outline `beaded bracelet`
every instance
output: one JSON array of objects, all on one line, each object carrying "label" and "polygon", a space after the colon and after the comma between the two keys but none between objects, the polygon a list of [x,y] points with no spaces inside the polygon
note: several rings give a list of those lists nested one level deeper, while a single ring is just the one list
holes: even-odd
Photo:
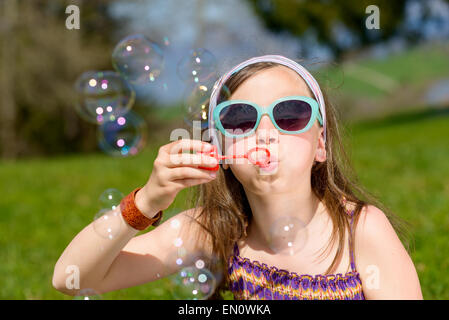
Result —
[{"label": "beaded bracelet", "polygon": [[143,230],[151,225],[155,226],[159,225],[162,217],[163,211],[159,211],[153,218],[149,218],[142,213],[137,207],[135,203],[135,194],[142,188],[137,188],[121,200],[120,205],[121,212],[124,219],[129,225],[135,229],[139,230]]}]

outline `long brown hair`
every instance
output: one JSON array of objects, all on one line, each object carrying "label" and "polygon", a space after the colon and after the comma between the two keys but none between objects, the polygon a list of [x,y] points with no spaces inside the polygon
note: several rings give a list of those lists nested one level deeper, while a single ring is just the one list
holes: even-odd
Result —
[{"label": "long brown hair", "polygon": [[[349,220],[342,199],[353,205],[354,226],[356,225],[362,208],[368,204],[376,206],[383,211],[402,240],[406,240],[407,230],[404,222],[395,215],[372,195],[361,187],[353,170],[343,142],[343,133],[339,125],[338,114],[326,95],[325,90],[321,86],[326,107],[326,122],[327,128],[326,153],[327,159],[323,162],[314,163],[311,174],[311,183],[312,189],[317,198],[324,204],[328,211],[333,225],[333,231],[324,252],[332,245],[338,241],[338,249],[332,262],[325,274],[331,273],[336,267],[342,256],[344,247],[346,230],[349,230]],[[238,240],[243,239],[247,236],[246,231],[252,217],[252,212],[242,185],[236,178],[231,170],[223,170],[221,164],[216,179],[193,189],[191,202],[194,207],[199,208],[196,220],[201,226],[203,231],[211,241],[213,252],[220,262],[217,267],[223,276],[220,280],[212,299],[218,299],[222,297],[223,291],[229,288],[228,262],[232,252],[234,243]],[[259,62],[245,67],[228,79],[225,85],[231,94],[247,79],[257,72],[261,70],[280,65],[272,62]],[[220,94],[218,103],[226,99],[226,95]],[[351,241],[352,246],[352,250],[355,242]],[[350,234],[352,240],[355,234]]]}]

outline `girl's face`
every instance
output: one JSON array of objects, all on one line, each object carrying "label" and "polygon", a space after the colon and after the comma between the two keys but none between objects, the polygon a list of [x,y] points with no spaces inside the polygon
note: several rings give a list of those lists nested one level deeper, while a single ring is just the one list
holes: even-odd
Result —
[{"label": "girl's face", "polygon": [[[287,134],[279,132],[271,121],[268,115],[263,115],[255,133],[247,137],[235,139],[222,136],[223,148],[226,155],[241,154],[256,146],[268,148],[275,163],[271,165],[269,169],[265,170],[246,161],[236,162],[236,158],[228,165],[225,160],[222,167],[226,170],[230,166],[233,173],[245,188],[257,193],[291,188],[307,179],[310,184],[310,174],[312,166],[315,160],[320,162],[325,160],[324,140],[321,134],[323,130],[317,120],[308,131],[298,134]],[[254,102],[262,107],[266,107],[279,98],[295,95],[306,96],[314,98],[310,93],[307,85],[304,81],[295,71],[283,66],[277,66],[258,72],[242,83],[228,100],[235,100],[240,99]]]}]

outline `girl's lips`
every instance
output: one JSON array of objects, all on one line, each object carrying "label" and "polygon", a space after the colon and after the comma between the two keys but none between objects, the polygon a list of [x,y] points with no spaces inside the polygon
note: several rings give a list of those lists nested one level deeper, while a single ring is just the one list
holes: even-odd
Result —
[{"label": "girl's lips", "polygon": [[278,166],[278,161],[272,161],[266,166],[260,166],[260,170],[264,171],[265,172],[271,172],[275,170]]}]

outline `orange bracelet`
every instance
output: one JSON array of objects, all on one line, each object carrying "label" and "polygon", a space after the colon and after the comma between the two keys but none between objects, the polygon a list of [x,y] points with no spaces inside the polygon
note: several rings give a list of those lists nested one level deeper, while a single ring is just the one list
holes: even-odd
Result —
[{"label": "orange bracelet", "polygon": [[135,194],[142,188],[137,188],[121,200],[120,205],[121,212],[124,219],[129,225],[135,229],[139,230],[143,230],[151,225],[155,226],[159,225],[162,217],[163,211],[159,211],[153,218],[149,218],[140,211],[135,204]]}]

